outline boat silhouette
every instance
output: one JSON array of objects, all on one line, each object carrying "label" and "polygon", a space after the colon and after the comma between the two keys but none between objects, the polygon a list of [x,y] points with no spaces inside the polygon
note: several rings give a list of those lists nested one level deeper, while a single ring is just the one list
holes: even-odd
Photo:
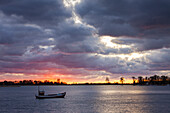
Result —
[{"label": "boat silhouette", "polygon": [[66,94],[66,92],[54,94],[49,94],[45,95],[45,91],[44,90],[40,91],[38,86],[38,95],[35,95],[36,99],[41,99],[54,98],[64,98]]}]

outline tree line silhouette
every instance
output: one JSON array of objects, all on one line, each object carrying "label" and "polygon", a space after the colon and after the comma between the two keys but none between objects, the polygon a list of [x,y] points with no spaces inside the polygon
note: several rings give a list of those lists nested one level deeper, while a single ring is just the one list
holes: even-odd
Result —
[{"label": "tree line silhouette", "polygon": [[7,81],[5,80],[4,82],[0,82],[0,85],[65,85],[68,83],[60,81],[60,79],[57,79],[57,82],[55,82],[47,80],[43,81],[39,81],[35,80],[36,81],[30,80],[16,81]]},{"label": "tree line silhouette", "polygon": [[76,83],[68,84],[65,82],[63,82],[59,79],[58,78],[56,82],[46,80],[44,81],[40,81],[34,80],[36,81],[31,80],[15,81],[6,81],[6,80],[2,82],[0,82],[0,86],[4,86],[17,85],[166,85],[170,84],[170,77],[163,75],[162,76],[154,75],[155,76],[145,77],[140,76],[138,77],[134,77],[134,76],[132,77],[133,83],[129,84],[131,83],[124,83],[125,79],[124,77],[120,77],[120,83],[116,82],[115,83],[111,83],[109,80],[109,77],[106,77],[105,82],[107,83],[79,83],[81,84]]},{"label": "tree line silhouette", "polygon": [[170,84],[170,78],[168,76],[162,75],[163,76],[153,75],[155,76],[145,77],[139,76],[138,78],[134,77],[132,77],[133,81],[133,84],[135,84],[138,85],[136,84],[143,85],[165,85]]}]

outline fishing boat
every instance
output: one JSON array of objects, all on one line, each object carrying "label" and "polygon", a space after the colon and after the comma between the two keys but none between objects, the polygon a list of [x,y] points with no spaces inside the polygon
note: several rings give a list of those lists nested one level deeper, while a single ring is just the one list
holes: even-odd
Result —
[{"label": "fishing boat", "polygon": [[66,94],[66,92],[55,94],[51,94],[45,95],[45,91],[43,91],[45,90],[41,91],[39,89],[38,87],[38,95],[35,95],[36,99],[41,99],[54,98],[64,98]]}]

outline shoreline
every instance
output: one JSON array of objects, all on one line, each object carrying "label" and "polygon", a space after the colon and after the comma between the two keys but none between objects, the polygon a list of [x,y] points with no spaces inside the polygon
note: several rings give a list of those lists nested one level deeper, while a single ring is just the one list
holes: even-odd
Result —
[{"label": "shoreline", "polygon": [[137,85],[131,84],[69,84],[65,85],[0,85],[0,87],[15,87],[28,86],[170,86],[169,84],[165,85],[143,85],[135,84]]}]

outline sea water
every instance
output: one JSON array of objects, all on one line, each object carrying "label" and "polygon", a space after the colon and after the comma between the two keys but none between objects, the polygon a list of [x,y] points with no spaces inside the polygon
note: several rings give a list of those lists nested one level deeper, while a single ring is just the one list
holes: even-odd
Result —
[{"label": "sea water", "polygon": [[67,92],[66,96],[65,98],[43,99],[39,99],[41,100],[35,98],[35,94],[37,94],[37,86],[32,86],[10,87],[0,87],[0,113],[57,113],[170,113],[170,86],[136,86],[118,85],[120,86],[114,85],[81,85],[73,86],[40,86],[40,89],[44,89],[46,94],[63,92]]}]

